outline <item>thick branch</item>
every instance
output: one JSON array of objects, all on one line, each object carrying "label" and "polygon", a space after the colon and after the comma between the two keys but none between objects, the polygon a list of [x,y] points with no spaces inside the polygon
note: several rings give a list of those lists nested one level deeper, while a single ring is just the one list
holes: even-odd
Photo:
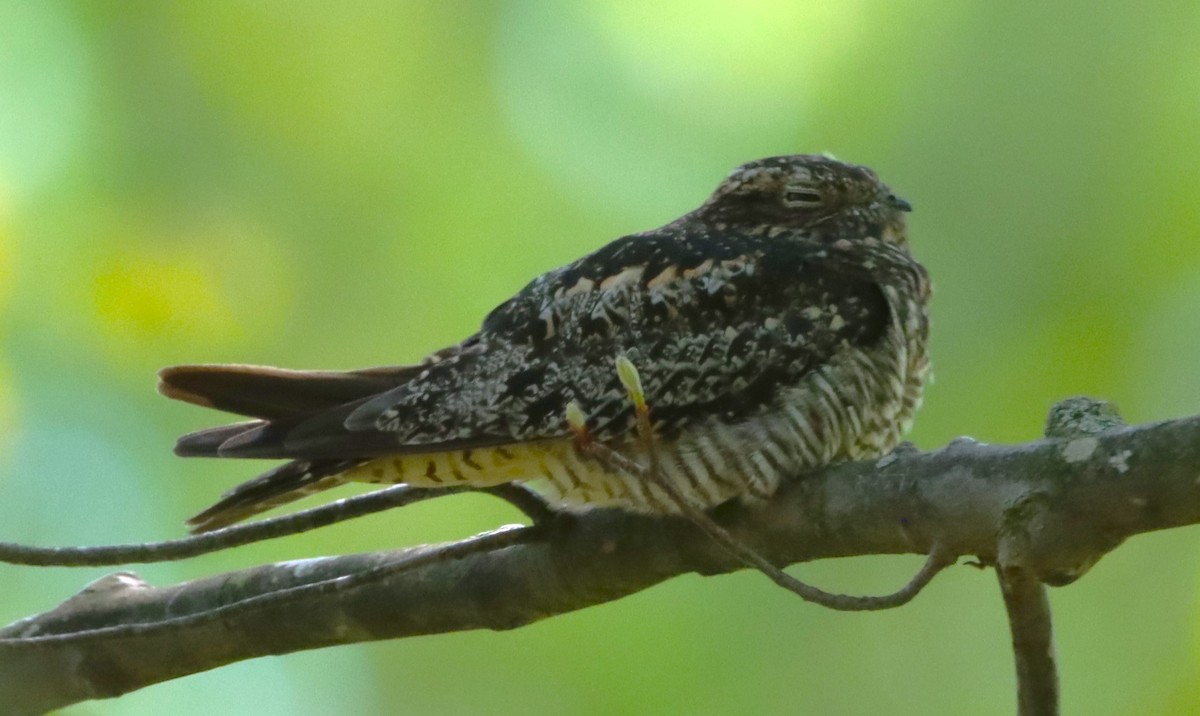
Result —
[{"label": "thick branch", "polygon": [[[0,694],[29,714],[91,698],[117,695],[146,685],[247,658],[360,641],[481,628],[505,629],[624,596],[685,572],[716,574],[740,568],[740,564],[683,520],[654,519],[612,511],[597,511],[577,517],[557,516],[535,528],[506,532],[502,547],[484,541],[471,550],[442,546],[269,565],[165,588],[152,588],[131,575],[110,577],[52,611],[16,623],[0,631]],[[1022,565],[1032,579],[1063,585],[1079,577],[1105,553],[1133,534],[1200,522],[1200,419],[1196,418],[1013,446],[989,446],[962,439],[941,450],[841,465],[791,482],[762,510],[728,506],[714,515],[727,530],[778,564],[868,554],[928,553],[935,543],[956,554],[975,554],[985,564],[997,564],[1006,516],[1017,503],[1036,503],[1040,509],[1028,511]],[[420,558],[412,569],[396,568],[396,561],[448,549],[466,554],[452,559]],[[360,575],[390,564],[377,580]],[[289,588],[288,598],[263,598]]]}]

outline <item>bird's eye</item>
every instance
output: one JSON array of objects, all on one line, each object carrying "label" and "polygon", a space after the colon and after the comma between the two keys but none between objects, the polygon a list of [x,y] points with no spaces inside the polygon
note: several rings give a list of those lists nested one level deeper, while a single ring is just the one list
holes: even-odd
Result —
[{"label": "bird's eye", "polygon": [[820,193],[813,190],[793,190],[785,193],[784,198],[784,203],[790,207],[801,208],[816,208],[822,206],[823,202],[823,198]]}]

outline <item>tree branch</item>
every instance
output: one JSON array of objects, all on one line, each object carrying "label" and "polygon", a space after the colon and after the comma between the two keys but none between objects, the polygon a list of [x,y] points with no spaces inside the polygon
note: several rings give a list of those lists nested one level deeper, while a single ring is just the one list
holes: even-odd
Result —
[{"label": "tree branch", "polygon": [[1045,585],[1022,564],[1020,547],[1012,542],[1025,541],[1026,535],[1002,537],[1001,552],[997,573],[1009,620],[1016,665],[1018,688],[1018,716],[1056,716],[1059,712],[1059,687],[1050,608]]},{"label": "tree branch", "polygon": [[[91,547],[69,547],[47,548],[0,542],[0,562],[38,566],[108,566],[133,563],[153,563],[183,559],[244,545],[292,535],[381,511],[447,495],[470,491],[470,488],[453,487],[418,489],[402,484],[350,498],[345,498],[317,507],[268,519],[228,527],[196,535],[162,542]],[[494,493],[508,501],[513,501],[508,492],[502,494]]]},{"label": "tree branch", "polygon": [[[361,641],[482,628],[506,629],[625,596],[682,573],[718,574],[741,568],[741,564],[685,520],[649,518],[605,509],[576,516],[558,514],[533,527],[509,529],[452,544],[267,565],[169,587],[153,588],[129,573],[107,576],[57,608],[0,629],[0,689],[13,713],[35,713],[84,700],[118,695],[154,683],[248,658]],[[989,446],[963,438],[936,452],[895,454],[879,460],[842,464],[784,485],[768,506],[754,509],[727,504],[713,513],[718,524],[776,564],[869,554],[929,553],[936,543],[953,554],[976,555],[985,566],[1019,564],[1025,583],[1067,584],[1084,574],[1098,559],[1131,535],[1200,522],[1200,417],[1084,435],[1072,435],[1015,446]],[[1027,537],[1016,563],[1003,539],[1015,529]],[[1012,509],[1026,503],[1038,509]]]},{"label": "tree branch", "polygon": [[[1027,560],[1031,539],[1029,527],[1045,508],[1044,494],[1035,491],[1027,493],[1013,503],[1005,514],[999,537],[997,573],[1009,621],[1016,667],[1019,716],[1057,716],[1059,712],[1059,685],[1050,606],[1045,585],[1029,567]],[[1125,426],[1114,406],[1106,402],[1077,397],[1061,401],[1050,410],[1045,430],[1046,437],[1065,439],[1063,454],[1069,461],[1091,449],[1093,442],[1087,439]],[[1118,453],[1109,459],[1109,464],[1120,473],[1127,469],[1125,462],[1131,454]]]}]

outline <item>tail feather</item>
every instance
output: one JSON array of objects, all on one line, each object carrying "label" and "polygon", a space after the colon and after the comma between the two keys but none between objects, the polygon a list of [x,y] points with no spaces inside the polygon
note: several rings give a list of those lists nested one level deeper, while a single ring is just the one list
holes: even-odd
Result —
[{"label": "tail feather", "polygon": [[[221,457],[332,458],[354,453],[358,440],[348,446],[339,443],[334,450],[320,450],[321,446],[293,448],[283,445],[290,431],[300,425],[316,422],[333,434],[343,433],[341,407],[351,408],[414,377],[423,369],[419,366],[371,368],[345,372],[323,371],[296,371],[262,366],[201,364],[169,367],[160,371],[158,389],[163,395],[178,400],[259,419],[199,431],[180,437],[175,447],[175,454],[186,457]],[[387,451],[395,443],[385,435],[363,434],[362,447],[373,452]]]},{"label": "tail feather", "polygon": [[346,372],[324,371],[298,371],[252,365],[181,365],[160,370],[158,389],[163,395],[178,400],[250,417],[271,420],[303,415],[383,392],[409,379],[421,371],[421,366],[407,366],[395,368],[377,368]]},{"label": "tail feather", "polygon": [[[249,365],[183,365],[161,370],[158,391],[171,398],[256,419],[203,430],[180,437],[175,448],[176,455],[203,457],[257,457],[286,458],[290,461],[232,489],[213,505],[187,521],[193,534],[221,528],[346,481],[342,474],[368,460],[370,456],[396,450],[394,435],[372,431],[349,435],[343,425],[345,413],[374,396],[412,379],[424,369],[420,366],[367,369],[347,372],[297,371]],[[289,441],[291,430],[312,423],[342,439],[292,445]]]},{"label": "tail feather", "polygon": [[248,431],[266,425],[260,421],[245,422],[215,427],[186,434],[178,439],[174,449],[176,455],[182,457],[218,457],[220,446],[225,442]]},{"label": "tail feather", "polygon": [[262,474],[254,479],[239,485],[223,495],[221,500],[186,521],[193,534],[212,531],[244,520],[255,515],[343,483],[340,474],[360,464],[358,460],[297,460],[282,465]]},{"label": "tail feather", "polygon": [[252,421],[205,429],[182,436],[176,443],[175,454],[186,457],[221,457],[281,459],[323,459],[344,458],[348,455],[367,457],[403,451],[392,434],[378,431],[362,431],[351,434],[344,431],[343,422],[345,415],[357,405],[357,401],[317,414],[311,418],[299,417],[267,421]]}]

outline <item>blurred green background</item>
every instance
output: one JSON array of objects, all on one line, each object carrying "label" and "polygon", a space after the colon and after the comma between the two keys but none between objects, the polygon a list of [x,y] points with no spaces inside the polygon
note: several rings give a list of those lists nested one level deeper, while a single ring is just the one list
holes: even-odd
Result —
[{"label": "blurred green background", "polygon": [[[621,234],[657,226],[695,206],[736,163],[771,154],[826,151],[873,167],[912,204],[911,243],[935,276],[935,382],[912,438],[931,449],[962,433],[993,442],[1034,439],[1053,400],[1081,392],[1115,400],[1132,422],[1200,413],[1200,4],[1174,3],[711,0],[535,2],[148,2],[0,2],[0,539],[61,546],[178,537],[184,519],[259,466],[178,460],[169,453],[175,435],[221,419],[156,396],[154,370],[173,363],[226,361],[337,368],[410,362],[473,331],[483,314],[533,277]],[[467,633],[341,648],[242,663],[64,713],[763,714],[1012,714],[1014,677],[1002,605],[992,574],[958,567],[904,610],[853,616],[807,607],[757,574],[680,578],[637,596],[507,633]],[[1126,544],[1075,586],[1053,592],[1068,714],[1179,714],[1200,705],[1197,581],[1200,533],[1182,529]],[[453,539],[518,518],[508,507],[462,496],[284,541],[137,571],[155,583],[174,582],[260,562]],[[105,571],[0,567],[4,622],[50,607]],[[793,571],[829,588],[888,592],[909,576],[919,558],[879,558],[801,566]]]}]

